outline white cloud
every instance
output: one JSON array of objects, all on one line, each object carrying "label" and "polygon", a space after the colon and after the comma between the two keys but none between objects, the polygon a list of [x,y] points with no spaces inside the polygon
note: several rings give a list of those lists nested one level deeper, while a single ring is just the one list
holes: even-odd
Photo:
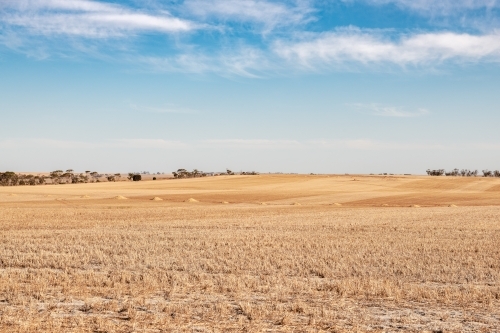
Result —
[{"label": "white cloud", "polygon": [[112,140],[109,144],[116,147],[131,148],[164,148],[173,149],[182,148],[186,148],[190,145],[184,142],[160,139],[120,139],[116,140]]},{"label": "white cloud", "polygon": [[201,150],[206,151],[210,149],[222,150],[229,149],[260,151],[278,150],[300,150],[304,151],[321,150],[327,151],[338,150],[365,150],[369,151],[390,150],[452,150],[463,151],[464,149],[473,150],[496,151],[500,150],[500,144],[483,142],[472,142],[465,144],[452,144],[446,143],[440,144],[425,142],[382,141],[365,138],[353,139],[326,139],[304,140],[282,139],[212,139],[187,141],[137,138],[104,140],[100,142],[63,140],[40,138],[13,138],[0,140],[0,149],[4,151],[29,151],[34,150],[38,152],[46,150],[51,151],[75,151],[75,149],[96,151],[101,149],[105,151],[118,148],[129,149],[136,149],[185,150]]},{"label": "white cloud", "polygon": [[240,22],[253,22],[262,24],[266,29],[270,29],[276,26],[298,24],[307,21],[312,9],[309,5],[309,1],[302,0],[283,2],[273,2],[265,0],[187,0],[185,3],[186,7],[190,14],[204,18],[216,17],[225,20],[232,20]]},{"label": "white cloud", "polygon": [[165,11],[158,13],[150,13],[114,4],[89,0],[20,0],[4,3],[0,9],[0,19],[3,25],[7,25],[11,28],[15,27],[27,29],[33,35],[65,35],[95,38],[124,37],[132,33],[147,32],[172,33],[177,32],[185,32],[198,28],[195,24],[189,21],[174,17],[169,13]]},{"label": "white cloud", "polygon": [[376,116],[405,118],[412,117],[417,117],[425,115],[429,113],[428,109],[420,108],[415,111],[408,111],[403,108],[399,107],[391,106],[386,106],[374,103],[368,104],[355,103],[353,104],[347,104],[350,106],[360,111],[369,113]]},{"label": "white cloud", "polygon": [[[373,5],[381,5],[394,4],[400,7],[423,12],[427,12],[433,14],[448,14],[462,10],[469,10],[485,8],[488,9],[500,7],[500,0],[360,0]],[[352,2],[356,0],[348,0],[345,2]]]},{"label": "white cloud", "polygon": [[304,144],[298,141],[294,140],[279,140],[257,139],[214,139],[210,140],[204,140],[200,143],[208,147],[225,148],[252,149],[284,149],[297,148],[304,147]]},{"label": "white cloud", "polygon": [[0,149],[27,149],[31,148],[42,149],[98,149],[121,148],[183,148],[188,146],[189,144],[184,142],[158,139],[122,139],[108,140],[100,142],[79,141],[69,140],[62,140],[42,138],[16,138],[12,139],[8,139],[0,140]]},{"label": "white cloud", "polygon": [[269,54],[257,48],[248,46],[239,46],[232,49],[226,48],[213,53],[196,49],[189,49],[182,53],[174,56],[166,57],[140,57],[134,61],[146,66],[147,68],[151,68],[155,71],[166,72],[178,72],[198,74],[213,73],[225,76],[239,76],[253,78],[257,78],[262,76],[271,71],[278,71],[279,65],[269,58]]},{"label": "white cloud", "polygon": [[500,33],[496,32],[485,35],[474,35],[462,33],[445,32],[419,33],[401,36],[395,39],[390,38],[381,32],[360,30],[355,28],[347,28],[312,36],[296,42],[278,41],[274,47],[275,53],[290,62],[304,68],[315,69],[326,66],[342,66],[354,63],[367,65],[372,64],[394,64],[402,66],[436,65],[449,60],[460,62],[476,62],[481,60],[500,61]]}]

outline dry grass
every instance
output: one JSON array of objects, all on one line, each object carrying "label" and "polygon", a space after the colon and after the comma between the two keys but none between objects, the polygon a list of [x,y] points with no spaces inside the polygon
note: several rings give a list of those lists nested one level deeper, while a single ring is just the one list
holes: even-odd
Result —
[{"label": "dry grass", "polygon": [[[325,331],[494,332],[500,329],[500,193],[490,189],[500,184],[494,179],[465,182],[460,178],[434,187],[433,179],[409,177],[403,178],[357,177],[355,183],[350,177],[253,176],[206,179],[12,188],[0,188],[0,332],[224,332],[231,331],[316,332]],[[128,200],[108,199],[124,195]],[[190,198],[198,200],[195,204],[186,201]],[[151,201],[154,196],[164,201]]]}]

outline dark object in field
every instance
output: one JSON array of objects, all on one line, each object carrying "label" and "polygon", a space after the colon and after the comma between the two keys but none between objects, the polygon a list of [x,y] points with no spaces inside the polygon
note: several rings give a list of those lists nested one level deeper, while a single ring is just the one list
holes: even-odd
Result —
[{"label": "dark object in field", "polygon": [[156,180],[156,177],[153,177],[153,180]]},{"label": "dark object in field", "polygon": [[133,175],[133,181],[141,181],[142,178],[141,175]]}]

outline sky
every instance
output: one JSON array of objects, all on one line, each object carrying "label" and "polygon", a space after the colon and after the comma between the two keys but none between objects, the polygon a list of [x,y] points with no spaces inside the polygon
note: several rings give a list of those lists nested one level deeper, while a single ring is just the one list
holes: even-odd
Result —
[{"label": "sky", "polygon": [[0,0],[0,170],[40,172],[59,169],[90,170],[102,172],[170,172],[180,168],[219,172],[228,168],[235,171],[314,173],[401,173],[424,174],[427,169],[500,169],[500,0],[130,0],[126,1],[82,0]]}]

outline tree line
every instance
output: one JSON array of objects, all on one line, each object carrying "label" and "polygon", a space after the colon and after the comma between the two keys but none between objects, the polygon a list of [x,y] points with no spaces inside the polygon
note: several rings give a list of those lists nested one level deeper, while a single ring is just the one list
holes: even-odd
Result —
[{"label": "tree line", "polygon": [[[454,169],[450,171],[446,171],[443,169],[439,169],[433,170],[429,169],[425,172],[430,176],[444,176],[467,177],[477,177],[479,173],[478,170],[461,169],[461,170],[454,168],[456,169]],[[500,171],[498,170],[491,171],[487,169],[483,170],[482,171],[482,177],[500,177]]]},{"label": "tree line", "polygon": [[39,175],[30,175],[17,174],[14,172],[9,171],[5,172],[0,172],[0,186],[4,186],[43,185],[50,181],[51,184],[67,184],[88,183],[99,182],[105,179],[109,182],[121,180],[121,174],[118,173],[114,174],[108,174],[104,175],[94,171],[85,171],[85,173],[75,173],[71,168],[65,171],[61,170],[56,170],[49,173],[49,176]]},{"label": "tree line", "polygon": [[[121,173],[111,174],[101,174],[95,171],[86,171],[83,173],[75,173],[73,169],[69,169],[65,171],[61,170],[56,170],[49,173],[49,176],[39,175],[30,175],[18,174],[12,171],[0,172],[0,186],[14,186],[56,184],[54,185],[65,184],[91,183],[100,182],[106,180],[109,182],[121,181],[122,177]],[[236,173],[228,169],[224,172],[220,173],[207,173],[195,169],[191,172],[184,169],[179,169],[172,173],[175,179],[190,178],[205,177],[209,175],[213,176],[224,175],[233,175],[237,174],[244,175],[257,175],[258,173],[254,171]],[[128,173],[127,180],[140,181],[142,176],[138,173]],[[149,172],[144,172],[144,174],[149,174]],[[156,177],[152,179],[156,180]]]},{"label": "tree line", "polygon": [[243,175],[258,175],[258,173],[254,171],[248,172],[244,172],[236,173],[230,170],[231,169],[226,169],[226,172],[216,173],[206,173],[197,169],[194,169],[194,170],[190,172],[185,169],[179,169],[176,171],[172,172],[173,175],[175,179],[205,177],[209,175],[213,176],[228,175],[234,175],[238,174]]}]

